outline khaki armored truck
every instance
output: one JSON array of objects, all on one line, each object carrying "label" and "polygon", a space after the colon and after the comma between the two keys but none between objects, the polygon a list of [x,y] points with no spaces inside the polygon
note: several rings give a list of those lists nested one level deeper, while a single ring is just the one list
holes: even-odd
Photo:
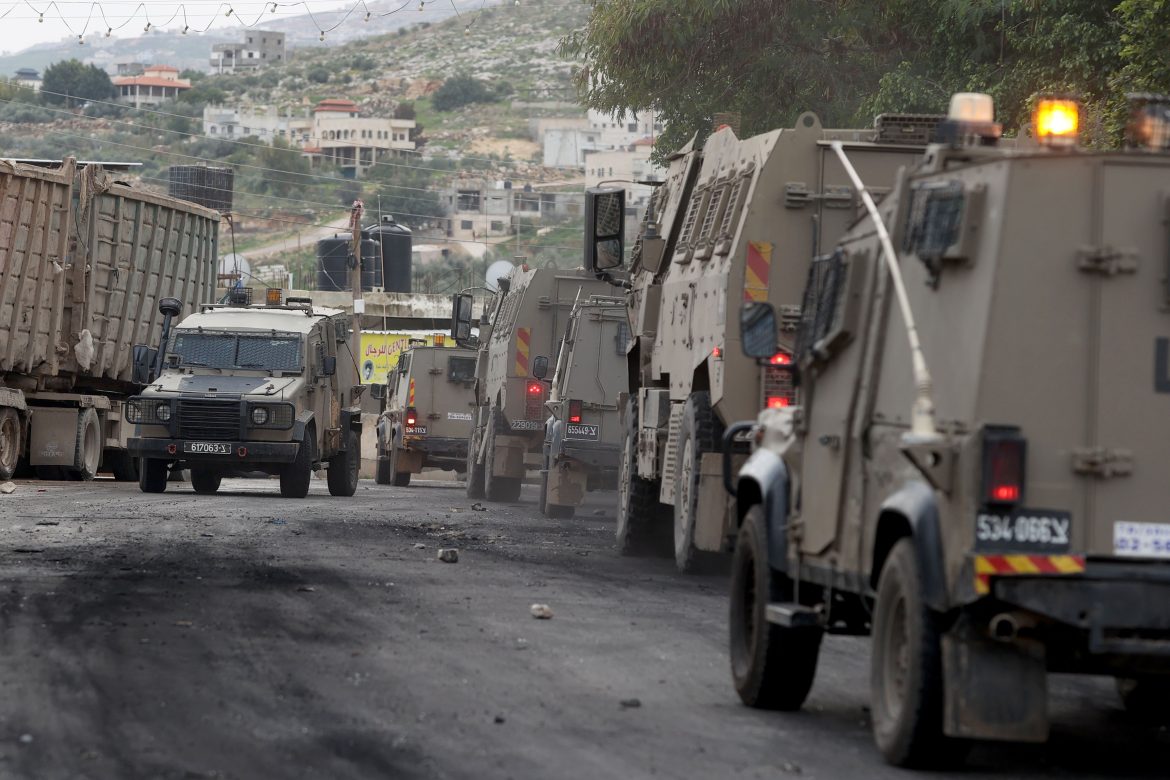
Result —
[{"label": "khaki armored truck", "polygon": [[[853,187],[828,146],[833,141],[844,142],[868,185],[888,189],[899,167],[917,158],[939,118],[883,115],[870,130],[825,130],[813,113],[800,116],[795,127],[740,140],[727,127],[713,134],[700,150],[688,145],[674,157],[665,182],[656,190],[646,224],[631,253],[628,314],[632,332],[628,353],[630,387],[624,410],[627,426],[619,479],[618,546],[626,554],[661,546],[661,536],[672,537],[676,565],[685,572],[694,566],[698,552],[724,552],[732,526],[720,482],[720,440],[725,425],[755,414],[762,405],[780,407],[793,402],[789,369],[793,332],[810,257],[833,243],[856,217],[858,202]],[[624,266],[611,215],[623,208],[615,192],[602,189],[587,193],[586,267],[603,275]],[[738,342],[738,311],[742,301],[770,301],[783,321],[782,338],[776,354],[762,367],[742,356]]]},{"label": "khaki armored truck", "polygon": [[[140,394],[128,400],[127,418],[136,425],[136,435],[129,440],[129,451],[140,460],[140,489],[146,493],[164,492],[169,469],[188,468],[194,490],[201,494],[215,494],[224,475],[244,471],[260,471],[279,476],[281,496],[299,498],[307,496],[314,471],[325,469],[330,495],[351,497],[356,491],[360,461],[360,386],[356,361],[350,350],[350,317],[341,310],[314,308],[308,299],[291,298],[285,303],[257,305],[207,305],[178,324],[158,358],[164,369]],[[153,357],[144,348],[143,360]]]},{"label": "khaki armored truck", "polygon": [[[1076,146],[1077,106],[1067,101],[1039,101],[1033,143],[1000,147],[989,96],[958,95],[941,137],[918,166],[899,175],[893,194],[811,265],[798,335],[799,405],[764,412],[755,427],[756,449],[730,486],[738,529],[731,588],[730,651],[734,683],[743,702],[755,707],[799,709],[812,684],[823,633],[872,635],[871,706],[874,739],[888,762],[914,767],[953,761],[971,739],[1042,741],[1048,736],[1047,672],[1115,675],[1127,707],[1165,709],[1170,693],[1170,491],[1170,440],[1158,426],[1170,407],[1170,331],[1166,323],[1166,196],[1170,189],[1170,99],[1138,96],[1126,151],[1087,151]],[[764,303],[745,307],[743,345],[752,356],[765,359],[775,350],[778,315]]]},{"label": "khaki armored truck", "polygon": [[545,427],[545,449],[541,489],[541,509],[547,517],[571,518],[588,491],[616,489],[621,441],[624,437],[618,400],[628,389],[627,363],[625,357],[628,328],[624,299],[594,295],[574,306],[559,350],[547,408],[550,414]]},{"label": "khaki armored truck", "polygon": [[421,472],[423,468],[437,468],[462,472],[466,466],[468,439],[472,425],[476,354],[473,350],[432,346],[415,346],[401,353],[395,368],[388,377],[389,396],[377,428],[378,445],[376,483],[409,486],[411,475]]},{"label": "khaki armored truck", "polygon": [[125,402],[142,388],[134,376],[133,345],[159,341],[163,319],[157,306],[163,298],[175,298],[187,310],[213,299],[220,214],[195,204],[139,190],[116,181],[114,173],[97,164],[78,164],[70,157],[59,164],[29,164],[7,161],[0,165],[0,480],[11,478],[19,469],[45,479],[91,479],[100,471],[112,471],[117,480],[137,480],[137,462],[125,449],[133,428],[125,418]]},{"label": "khaki armored truck", "polygon": [[[486,497],[490,501],[515,501],[528,471],[542,468],[549,363],[565,330],[574,303],[593,294],[606,294],[613,287],[585,272],[521,265],[503,280],[480,329],[476,368],[474,420],[469,442],[467,465],[467,495],[474,498]],[[466,334],[470,334],[471,296],[457,296],[452,331],[457,343],[466,343]]]}]

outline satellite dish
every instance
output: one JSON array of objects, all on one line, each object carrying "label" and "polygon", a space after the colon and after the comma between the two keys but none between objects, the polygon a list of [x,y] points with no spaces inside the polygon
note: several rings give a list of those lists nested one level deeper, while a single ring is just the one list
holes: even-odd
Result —
[{"label": "satellite dish", "polygon": [[238,253],[231,253],[222,257],[219,263],[218,273],[222,275],[239,273],[242,277],[247,278],[251,276],[251,267],[249,263],[243,255]]},{"label": "satellite dish", "polygon": [[490,265],[485,274],[485,286],[494,292],[498,290],[498,280],[502,278],[509,278],[515,268],[508,260],[497,260]]}]

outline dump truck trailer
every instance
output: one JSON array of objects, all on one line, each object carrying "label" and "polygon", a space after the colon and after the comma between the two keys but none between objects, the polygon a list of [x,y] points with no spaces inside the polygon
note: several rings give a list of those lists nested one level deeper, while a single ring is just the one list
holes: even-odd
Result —
[{"label": "dump truck trailer", "polygon": [[101,469],[111,470],[118,479],[137,479],[137,463],[127,454],[126,441],[133,427],[124,420],[124,402],[141,388],[134,380],[133,345],[158,343],[163,318],[157,304],[162,298],[176,298],[188,313],[213,298],[220,214],[195,204],[139,190],[120,182],[98,164],[79,165],[69,157],[58,166],[46,167],[0,160],[0,478],[11,478],[22,465],[43,478],[91,479]]}]

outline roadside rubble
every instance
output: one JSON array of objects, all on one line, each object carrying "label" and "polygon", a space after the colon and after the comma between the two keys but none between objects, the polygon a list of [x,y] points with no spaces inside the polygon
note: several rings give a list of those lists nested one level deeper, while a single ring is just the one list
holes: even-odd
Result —
[{"label": "roadside rubble", "polygon": [[537,619],[546,620],[552,619],[554,614],[551,608],[546,604],[531,604],[530,611],[533,617]]},{"label": "roadside rubble", "polygon": [[457,549],[451,548],[439,548],[437,558],[441,561],[447,563],[457,563],[459,560],[459,553]]},{"label": "roadside rubble", "polygon": [[0,483],[0,494],[10,494],[16,492],[16,484],[10,481]]}]

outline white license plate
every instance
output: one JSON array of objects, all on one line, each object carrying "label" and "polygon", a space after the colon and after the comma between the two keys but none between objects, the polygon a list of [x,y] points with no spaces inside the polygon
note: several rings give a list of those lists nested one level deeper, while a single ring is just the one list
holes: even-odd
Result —
[{"label": "white license plate", "polygon": [[1125,522],[1115,522],[1113,532],[1114,554],[1118,556],[1161,559],[1170,559],[1170,524]]},{"label": "white license plate", "polygon": [[184,442],[183,449],[183,453],[196,454],[209,454],[226,455],[231,453],[231,447],[228,443],[210,442]]}]

